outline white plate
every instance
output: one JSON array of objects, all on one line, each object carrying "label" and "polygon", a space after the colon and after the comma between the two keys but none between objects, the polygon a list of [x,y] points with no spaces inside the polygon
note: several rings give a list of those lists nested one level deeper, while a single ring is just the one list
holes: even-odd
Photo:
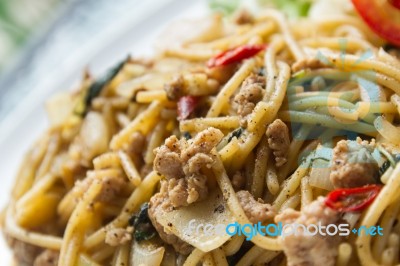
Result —
[{"label": "white plate", "polygon": [[[151,55],[154,42],[156,37],[160,32],[170,21],[179,18],[199,17],[207,12],[206,1],[200,0],[156,0],[144,2],[138,15],[122,18],[118,26],[107,30],[98,38],[85,45],[54,72],[47,75],[38,86],[33,87],[29,96],[20,103],[0,124],[0,168],[1,174],[0,199],[1,208],[7,203],[16,172],[24,154],[48,125],[47,119],[43,105],[46,98],[60,90],[68,90],[79,81],[83,69],[88,65],[95,75],[102,72],[129,54],[140,56],[145,55]],[[6,246],[2,237],[0,237],[0,257],[1,265],[11,265],[11,253]]]}]

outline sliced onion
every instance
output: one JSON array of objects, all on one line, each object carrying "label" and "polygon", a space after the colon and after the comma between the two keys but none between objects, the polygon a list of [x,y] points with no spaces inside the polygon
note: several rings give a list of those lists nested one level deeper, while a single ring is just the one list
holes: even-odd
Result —
[{"label": "sliced onion", "polygon": [[[347,15],[352,9],[352,6],[350,1],[342,0],[321,0],[319,1],[315,1],[315,2],[311,7],[309,13],[309,17],[313,19],[320,20],[324,18],[343,16]],[[321,14],[325,14],[322,17]]]},{"label": "sliced onion", "polygon": [[61,93],[60,93],[53,96],[48,100],[47,100],[45,105],[48,117],[51,124],[51,126],[57,127],[62,125],[72,113],[75,106],[75,102],[73,100],[71,93],[65,92]]},{"label": "sliced onion", "polygon": [[396,145],[400,145],[400,128],[396,127],[389,122],[381,116],[380,116],[375,119],[374,124],[375,127],[378,132],[388,141]]},{"label": "sliced onion", "polygon": [[188,206],[177,209],[170,212],[160,213],[156,218],[157,220],[164,228],[190,244],[204,252],[208,252],[220,246],[228,240],[231,237],[223,231],[223,234],[214,233],[206,234],[200,227],[197,234],[195,227],[190,232],[189,225],[191,220],[195,220],[194,227],[203,224],[203,228],[207,224],[211,227],[216,228],[217,225],[222,224],[224,229],[227,224],[234,222],[234,218],[224,200],[221,192],[218,190],[210,193],[206,200],[192,204]]},{"label": "sliced onion", "polygon": [[328,162],[324,161],[326,160],[316,159],[313,163],[310,173],[310,185],[314,187],[320,188],[329,191],[333,189],[333,186],[330,180],[330,175],[331,169],[328,167],[324,167],[322,166]]},{"label": "sliced onion", "polygon": [[89,160],[93,159],[96,156],[107,151],[110,138],[110,133],[109,135],[107,124],[104,118],[100,113],[96,112],[89,112],[86,116],[81,128],[80,133],[80,137],[82,142],[83,148],[83,153],[85,158]]},{"label": "sliced onion", "polygon": [[165,248],[163,247],[158,246],[153,243],[149,241],[144,241],[138,242],[134,241],[132,247],[132,252],[130,262],[130,266],[150,265],[159,266],[162,262],[165,250]]},{"label": "sliced onion", "polygon": [[393,143],[389,142],[381,135],[377,135],[376,142],[376,143],[380,144],[385,148],[392,151],[393,154],[399,154],[400,152],[400,146],[396,145]]}]

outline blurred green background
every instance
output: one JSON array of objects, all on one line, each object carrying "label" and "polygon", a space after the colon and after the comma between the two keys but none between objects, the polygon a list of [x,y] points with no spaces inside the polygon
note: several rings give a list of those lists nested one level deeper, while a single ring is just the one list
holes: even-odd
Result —
[{"label": "blurred green background", "polygon": [[15,56],[19,48],[23,47],[23,45],[35,31],[38,28],[54,15],[53,9],[54,11],[62,0],[0,0],[0,70]]}]

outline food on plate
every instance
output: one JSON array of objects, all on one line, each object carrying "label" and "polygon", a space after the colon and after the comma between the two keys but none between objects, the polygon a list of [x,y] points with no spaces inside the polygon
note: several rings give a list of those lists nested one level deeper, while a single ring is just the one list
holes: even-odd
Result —
[{"label": "food on plate", "polygon": [[[204,18],[174,23],[157,43],[157,54],[149,60],[130,56],[98,78],[85,71],[78,89],[70,93],[60,93],[46,102],[50,125],[24,158],[9,202],[2,217],[2,230],[14,254],[17,265],[265,265],[398,265],[400,249],[400,163],[400,66],[398,47],[400,41],[396,27],[400,18],[393,3],[389,3],[393,16],[386,17],[381,1],[353,0],[354,6],[341,7],[335,1],[322,0],[300,5],[302,16],[309,9],[309,16],[289,19],[278,9],[261,9],[256,12],[239,10],[229,18],[214,14]],[[333,12],[319,13],[330,8]]]},{"label": "food on plate", "polygon": [[399,32],[400,26],[400,1],[396,0],[382,1],[375,0],[373,1],[359,0],[352,0],[355,7],[361,16],[370,27],[378,34],[389,41],[397,45],[400,45],[400,36]]}]

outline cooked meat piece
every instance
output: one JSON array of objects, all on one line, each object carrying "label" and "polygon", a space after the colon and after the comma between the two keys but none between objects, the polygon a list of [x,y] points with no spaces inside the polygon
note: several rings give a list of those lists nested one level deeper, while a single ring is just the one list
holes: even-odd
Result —
[{"label": "cooked meat piece", "polygon": [[8,244],[11,248],[16,262],[16,265],[21,266],[28,266],[33,265],[35,259],[42,250],[41,248],[27,243],[16,239],[5,234],[5,238]]},{"label": "cooked meat piece", "polygon": [[142,166],[140,170],[140,176],[144,177],[148,175],[151,171],[152,173],[153,167],[153,165],[151,164],[146,164]]},{"label": "cooked meat piece", "polygon": [[187,206],[189,203],[189,199],[188,201],[189,195],[189,191],[188,193],[187,185],[184,178],[177,179],[173,178],[168,181],[168,195],[173,206]]},{"label": "cooked meat piece", "polygon": [[258,85],[263,88],[265,85],[266,81],[264,76],[260,75],[258,75],[252,74],[244,80],[242,86],[245,87],[249,86],[250,85]]},{"label": "cooked meat piece", "polygon": [[97,179],[96,177],[87,177],[82,180],[77,180],[73,189],[73,193],[79,197],[86,191],[87,191],[93,182],[102,182],[102,188],[99,193],[95,199],[95,201],[106,202],[111,202],[116,197],[126,184],[126,181],[122,177],[118,176],[108,176],[101,179]]},{"label": "cooked meat piece", "polygon": [[187,140],[183,137],[180,141],[174,136],[169,137],[165,142],[165,144],[155,150],[156,156],[154,162],[154,169],[161,174],[164,175],[168,182],[167,189],[171,204],[175,207],[186,206],[194,202],[202,200],[206,197],[208,192],[207,181],[207,176],[200,172],[203,167],[210,168],[215,160],[210,153],[213,148],[220,142],[224,135],[220,130],[213,128],[209,128],[196,135],[193,139]]},{"label": "cooked meat piece", "polygon": [[110,202],[117,197],[117,196],[125,184],[123,178],[119,177],[106,177],[102,179],[103,185],[101,190],[98,196],[97,196],[96,200],[103,202]]},{"label": "cooked meat piece", "polygon": [[170,179],[168,182],[168,192],[172,205],[176,207],[182,206],[186,206],[199,200],[205,199],[208,193],[208,188],[206,183],[207,181],[207,176],[200,174],[194,174],[186,178],[176,179]]},{"label": "cooked meat piece", "polygon": [[253,23],[254,22],[254,18],[252,14],[246,9],[240,9],[234,16],[234,22],[239,25],[248,24]]},{"label": "cooked meat piece", "polygon": [[[305,235],[303,232],[301,227],[297,227],[296,234],[289,234],[281,237],[280,240],[282,243],[284,252],[287,258],[289,266],[296,266],[300,265],[305,266],[316,266],[318,265],[331,266],[335,265],[336,258],[338,251],[337,251],[340,240],[340,236],[338,234],[333,236],[329,235],[324,236],[318,233],[315,235]],[[292,209],[287,209],[275,217],[275,222],[282,222],[282,224],[289,224],[294,223],[301,224],[307,227],[312,224],[326,226],[330,224],[337,224],[340,220],[340,213],[333,210],[325,206],[323,197],[320,197],[316,200],[305,207],[303,211],[299,212]]]},{"label": "cooked meat piece", "polygon": [[122,245],[124,244],[132,239],[133,227],[127,227],[126,229],[124,228],[113,228],[106,231],[105,243],[111,246],[117,246]]},{"label": "cooked meat piece", "polygon": [[163,226],[157,222],[156,218],[160,215],[166,211],[172,211],[173,207],[170,200],[168,193],[168,181],[162,181],[161,186],[160,192],[154,195],[150,200],[149,204],[148,215],[152,223],[159,235],[162,240],[167,243],[173,246],[176,251],[182,254],[186,255],[190,253],[193,249],[193,247],[184,241],[179,238],[175,235],[164,230]]},{"label": "cooked meat piece", "polygon": [[164,89],[166,92],[168,99],[172,100],[176,100],[183,96],[184,79],[183,78],[180,74],[179,76],[175,77],[174,78],[171,82],[167,83],[164,85]]},{"label": "cooked meat piece", "polygon": [[131,135],[130,140],[131,146],[130,144],[129,151],[131,153],[140,154],[143,152],[143,148],[146,140],[145,136],[140,132],[136,131]]},{"label": "cooked meat piece", "polygon": [[277,119],[269,125],[267,129],[266,134],[268,138],[268,143],[271,150],[272,148],[275,158],[276,166],[279,167],[286,163],[287,161],[288,150],[290,145],[289,130],[285,123],[280,120],[281,119]]},{"label": "cooked meat piece", "polygon": [[194,173],[188,177],[187,180],[188,187],[187,192],[188,190],[188,196],[187,201],[189,204],[197,201],[203,199],[205,199],[208,193],[207,180],[207,176],[202,174]]},{"label": "cooked meat piece", "polygon": [[[213,159],[208,154],[202,153],[197,153],[192,157],[190,158],[184,166],[184,172],[187,174],[194,173],[198,173],[204,165],[205,166],[211,166],[213,163]],[[216,145],[215,143],[214,147]]]},{"label": "cooked meat piece", "polygon": [[237,112],[241,117],[245,117],[252,112],[257,103],[262,99],[264,91],[265,83],[265,77],[257,75],[251,75],[244,81],[239,91],[234,98],[234,101],[237,105]]},{"label": "cooked meat piece", "polygon": [[180,155],[181,143],[176,136],[172,136],[165,140],[165,144],[155,150],[156,156],[154,162],[154,170],[158,171],[168,179],[179,178],[184,177],[184,173],[182,167],[183,162]]},{"label": "cooked meat piece", "polygon": [[269,218],[273,217],[274,216],[274,212],[272,206],[269,204],[265,204],[262,199],[255,200],[254,198],[249,191],[243,190],[240,191],[236,193],[236,194],[241,205],[245,213],[249,220],[253,223],[262,222]]},{"label": "cooked meat piece", "polygon": [[46,249],[46,250],[42,252],[39,256],[37,256],[33,264],[33,266],[57,266],[58,264],[59,256],[59,252],[54,250]]},{"label": "cooked meat piece", "polygon": [[211,127],[205,130],[204,130],[199,133],[192,139],[187,141],[183,140],[185,144],[183,147],[186,147],[182,151],[182,159],[187,162],[190,158],[194,157],[198,153],[203,153],[209,155],[210,151],[219,143],[224,136],[222,132],[215,128]]},{"label": "cooked meat piece", "polygon": [[311,69],[315,69],[325,67],[325,63],[324,65],[318,58],[309,58],[303,59],[294,63],[292,66],[292,72],[296,72],[307,68]]},{"label": "cooked meat piece", "polygon": [[243,188],[245,184],[246,180],[245,176],[242,172],[238,171],[233,175],[233,176],[231,180],[233,188],[237,191]]},{"label": "cooked meat piece", "polygon": [[234,64],[230,64],[232,65],[227,65],[221,68],[218,67],[214,68],[207,68],[206,67],[205,72],[209,79],[213,79],[217,80],[220,84],[224,84],[225,83],[229,80],[236,71],[236,65]]},{"label": "cooked meat piece", "polygon": [[155,150],[156,157],[154,161],[154,170],[165,176],[166,179],[162,181],[160,192],[156,194],[150,199],[148,212],[150,220],[162,239],[173,246],[178,253],[185,254],[190,253],[194,248],[165,229],[157,222],[156,218],[163,213],[170,211],[174,208],[188,205],[206,198],[208,193],[207,180],[207,176],[201,172],[203,167],[210,168],[215,160],[210,153],[213,148],[220,142],[224,135],[220,130],[213,128],[209,128],[197,134],[193,139],[186,140],[184,137],[180,141],[174,136],[169,137],[165,142],[165,144]]},{"label": "cooked meat piece", "polygon": [[341,187],[345,188],[354,187],[358,187],[370,184],[376,183],[378,178],[379,168],[378,164],[371,154],[372,154],[375,148],[375,140],[373,140],[369,143],[368,141],[363,141],[358,137],[356,141],[344,140],[339,141],[333,150],[332,165],[332,170],[330,174],[330,179],[334,187]]}]

